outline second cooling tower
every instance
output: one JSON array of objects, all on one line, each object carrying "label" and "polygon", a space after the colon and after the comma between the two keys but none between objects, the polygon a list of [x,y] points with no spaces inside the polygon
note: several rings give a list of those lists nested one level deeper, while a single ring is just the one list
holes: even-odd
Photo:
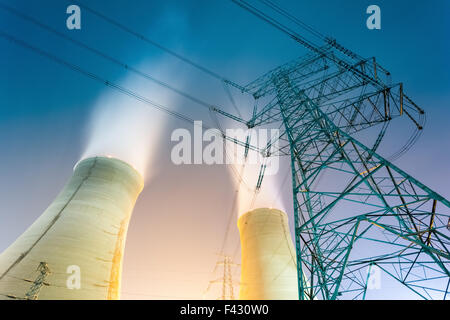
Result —
[{"label": "second cooling tower", "polygon": [[240,300],[293,300],[298,299],[298,291],[296,261],[296,257],[294,247],[290,235],[287,216],[284,212],[275,209],[261,208],[247,212],[238,219],[238,226],[240,234],[242,255],[241,264],[241,280],[239,296]]},{"label": "second cooling tower", "polygon": [[119,299],[122,259],[128,225],[135,202],[143,187],[143,179],[139,173],[125,162],[115,159],[102,157],[84,159],[77,165],[71,178],[62,191],[44,213],[4,252],[0,256],[0,299]]}]

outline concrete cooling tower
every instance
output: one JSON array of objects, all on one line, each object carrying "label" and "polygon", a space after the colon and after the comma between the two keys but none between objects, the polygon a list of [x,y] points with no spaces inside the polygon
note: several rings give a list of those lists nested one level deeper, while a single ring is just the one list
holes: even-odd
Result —
[{"label": "concrete cooling tower", "polygon": [[238,222],[238,226],[240,234],[242,255],[241,262],[241,280],[239,296],[239,300],[293,300],[298,299],[298,289],[295,251],[290,234],[287,215],[280,210],[264,208],[260,208],[248,212],[239,217]]},{"label": "concrete cooling tower", "polygon": [[0,255],[0,299],[119,299],[122,259],[128,225],[136,199],[143,188],[143,178],[136,170],[121,160],[103,157],[93,157],[81,161],[76,167],[71,178],[50,206],[15,242]]}]

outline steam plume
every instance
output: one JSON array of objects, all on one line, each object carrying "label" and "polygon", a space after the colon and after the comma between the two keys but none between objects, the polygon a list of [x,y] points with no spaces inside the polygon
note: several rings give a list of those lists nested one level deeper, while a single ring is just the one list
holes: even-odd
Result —
[{"label": "steam plume", "polygon": [[[107,156],[117,158],[126,162],[134,167],[145,179],[149,178],[149,169],[153,164],[161,139],[162,130],[169,116],[162,112],[121,93],[109,90],[96,102],[88,129],[88,137],[86,147],[81,159],[96,156]],[[170,105],[170,95],[163,92],[160,88],[145,81],[128,76],[120,85],[139,94],[164,105]],[[161,73],[161,65],[159,69]]]}]

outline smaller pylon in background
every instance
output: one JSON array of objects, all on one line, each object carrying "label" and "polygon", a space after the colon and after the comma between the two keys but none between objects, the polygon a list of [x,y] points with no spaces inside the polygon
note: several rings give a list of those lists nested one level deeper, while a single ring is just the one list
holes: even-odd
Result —
[{"label": "smaller pylon in background", "polygon": [[45,280],[47,276],[51,274],[51,271],[46,262],[40,262],[37,269],[40,273],[39,274],[31,286],[29,291],[25,294],[25,299],[30,300],[37,300],[40,291],[43,285],[45,285]]},{"label": "smaller pylon in background", "polygon": [[239,264],[233,263],[232,257],[227,255],[219,254],[224,259],[217,261],[215,266],[214,271],[215,272],[219,266],[223,265],[223,277],[210,281],[208,287],[205,291],[204,296],[208,292],[212,284],[218,283],[222,284],[222,295],[216,300],[235,300],[234,293],[234,286],[235,282],[233,282],[231,267],[236,266],[240,266]]}]

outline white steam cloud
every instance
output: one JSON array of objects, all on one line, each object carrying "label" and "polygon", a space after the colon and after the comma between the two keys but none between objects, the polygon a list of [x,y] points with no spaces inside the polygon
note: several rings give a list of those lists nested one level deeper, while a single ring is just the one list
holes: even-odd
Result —
[{"label": "white steam cloud", "polygon": [[[104,156],[117,158],[133,166],[147,181],[154,170],[149,170],[153,163],[161,142],[161,137],[164,126],[168,119],[167,114],[133,98],[113,90],[108,90],[96,102],[88,129],[88,139],[86,147],[81,159],[97,156]],[[170,106],[172,101],[170,93],[164,94],[160,87],[139,78],[130,76],[123,80],[119,85],[160,104]],[[159,64],[158,73],[170,71]],[[150,66],[140,66],[140,70],[155,70]]]},{"label": "white steam cloud", "polygon": [[[281,158],[275,156],[267,157],[263,157],[255,151],[250,149],[245,160],[244,151],[244,147],[238,146],[233,146],[231,142],[227,142],[227,148],[228,156],[232,156],[239,161],[230,166],[234,180],[235,187],[238,191],[237,200],[237,206],[236,206],[238,217],[251,210],[259,208],[272,208],[281,210],[286,212],[282,191],[281,189],[286,177],[286,172],[281,164]],[[250,140],[251,144],[263,149],[266,145],[268,140],[263,139]],[[240,141],[246,141],[241,137]],[[250,134],[253,139],[254,133]]]},{"label": "white steam cloud", "polygon": [[241,184],[236,186],[239,188],[238,195],[238,216],[239,216],[251,210],[259,208],[273,208],[285,211],[285,207],[281,197],[282,193],[280,189],[281,185],[279,181],[278,175],[264,175],[259,190],[255,190],[259,179],[260,178],[261,164],[257,165],[252,164],[252,165],[247,164],[241,176],[242,178]]}]

